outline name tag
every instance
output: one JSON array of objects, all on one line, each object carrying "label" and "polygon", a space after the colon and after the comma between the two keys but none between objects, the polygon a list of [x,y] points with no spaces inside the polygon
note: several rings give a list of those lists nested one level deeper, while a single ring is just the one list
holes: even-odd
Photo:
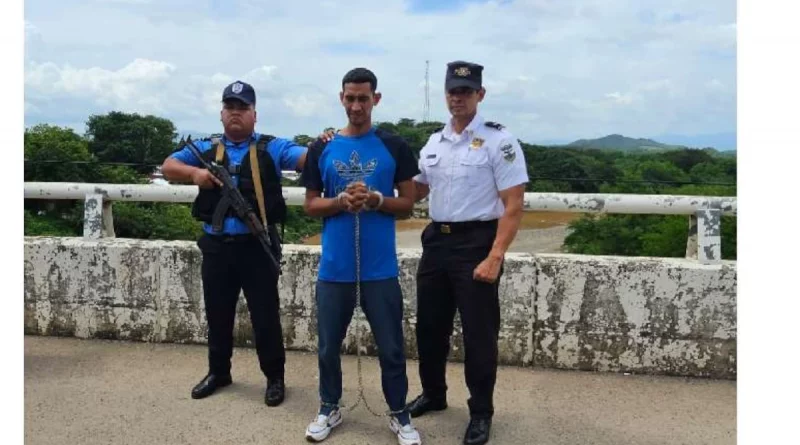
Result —
[{"label": "name tag", "polygon": [[436,154],[430,154],[426,156],[426,159],[434,159],[436,158]]}]

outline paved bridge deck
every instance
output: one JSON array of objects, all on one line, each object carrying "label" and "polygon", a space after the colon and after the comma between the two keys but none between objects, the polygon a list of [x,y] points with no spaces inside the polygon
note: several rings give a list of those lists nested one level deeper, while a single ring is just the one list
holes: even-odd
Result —
[{"label": "paved bridge deck", "polygon": [[[25,341],[25,444],[150,444],[303,444],[303,432],[317,406],[317,366],[314,354],[289,352],[287,358],[288,399],[280,407],[270,408],[263,404],[264,377],[259,372],[254,349],[235,349],[233,364],[234,384],[204,401],[190,399],[190,389],[206,372],[206,346],[136,343],[26,336]],[[501,367],[495,395],[496,409],[491,444],[576,445],[736,444],[736,381],[643,376]],[[462,364],[454,363],[448,367],[450,409],[415,420],[425,444],[460,444],[468,416]],[[396,444],[384,419],[372,418],[362,406],[345,415],[345,422],[324,443],[340,445],[371,444]],[[367,399],[383,410],[377,361],[367,357],[364,368]],[[354,400],[356,380],[355,356],[343,357],[345,401]],[[408,362],[410,398],[417,394],[420,388],[415,361]]]}]

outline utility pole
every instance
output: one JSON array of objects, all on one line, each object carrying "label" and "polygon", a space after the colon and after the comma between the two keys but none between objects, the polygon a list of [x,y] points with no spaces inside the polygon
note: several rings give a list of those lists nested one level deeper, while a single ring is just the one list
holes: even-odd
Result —
[{"label": "utility pole", "polygon": [[430,119],[430,112],[429,89],[429,62],[430,61],[426,60],[425,81],[425,98],[423,116],[423,122],[428,122]]}]

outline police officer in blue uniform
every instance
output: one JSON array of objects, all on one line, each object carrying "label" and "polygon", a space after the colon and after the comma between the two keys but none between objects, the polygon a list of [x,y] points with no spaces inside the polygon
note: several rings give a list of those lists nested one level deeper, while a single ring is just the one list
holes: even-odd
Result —
[{"label": "police officer in blue uniform", "polygon": [[[208,324],[209,369],[207,375],[192,390],[192,398],[199,399],[213,394],[217,389],[231,384],[231,363],[235,311],[240,291],[244,291],[254,332],[256,349],[261,369],[267,379],[265,402],[268,406],[278,406],[285,398],[284,370],[285,356],[279,310],[278,276],[269,272],[268,257],[259,242],[230,208],[220,207],[220,183],[186,147],[166,159],[162,167],[163,174],[170,181],[195,183],[200,189],[192,209],[193,215],[203,222],[204,235],[197,242],[203,256],[201,268],[206,316]],[[303,170],[307,149],[288,140],[254,132],[256,117],[256,96],[252,85],[238,81],[226,87],[222,95],[221,119],[225,133],[195,143],[207,161],[216,160],[228,169],[242,194],[266,224],[275,247],[274,254],[279,254],[280,240],[275,224],[285,222],[286,208],[280,184],[281,170]]]},{"label": "police officer in blue uniform", "polygon": [[445,83],[446,101],[452,117],[444,128],[432,134],[420,153],[419,165],[420,173],[415,179],[417,201],[429,196],[429,215],[432,220],[422,234],[423,251],[417,274],[417,321],[416,330],[420,377],[424,392],[408,405],[412,417],[447,408],[445,370],[456,308],[460,312],[465,346],[465,376],[470,395],[469,404],[470,420],[463,440],[466,445],[485,444],[489,439],[492,417],[494,413],[493,394],[496,379],[500,318],[498,290],[504,255],[516,235],[522,216],[525,184],[528,178],[524,157],[517,139],[500,124],[485,121],[476,110],[487,92],[482,86],[482,65],[457,60],[448,64]]}]

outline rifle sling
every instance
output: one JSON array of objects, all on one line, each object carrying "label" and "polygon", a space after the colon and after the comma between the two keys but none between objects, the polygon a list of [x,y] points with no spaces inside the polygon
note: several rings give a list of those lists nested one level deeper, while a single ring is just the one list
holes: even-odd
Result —
[{"label": "rifle sling", "polygon": [[252,178],[254,182],[254,186],[258,203],[258,205],[264,229],[267,230],[267,223],[264,198],[261,179],[259,162],[258,161],[255,142],[251,141],[249,148],[249,152],[251,168]]},{"label": "rifle sling", "polygon": [[224,158],[225,148],[224,144],[221,140],[217,142],[216,151],[216,163],[220,165],[222,165]]}]

